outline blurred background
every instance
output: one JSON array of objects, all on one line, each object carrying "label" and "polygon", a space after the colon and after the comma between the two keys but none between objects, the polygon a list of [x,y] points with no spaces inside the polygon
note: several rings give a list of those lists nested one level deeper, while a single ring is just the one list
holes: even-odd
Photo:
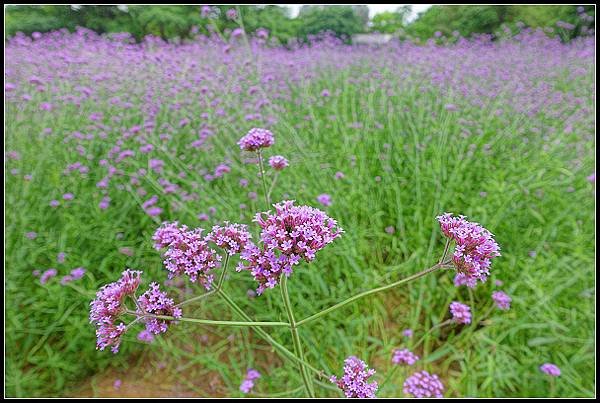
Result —
[{"label": "blurred background", "polygon": [[[545,27],[550,35],[557,23],[572,25],[572,29],[560,30],[565,39],[576,37],[593,27],[593,19],[584,22],[578,17],[577,5],[538,6],[534,5],[479,6],[411,5],[357,5],[347,6],[297,5],[239,6],[247,32],[253,32],[260,28],[268,29],[273,40],[284,45],[296,39],[303,40],[322,31],[329,31],[347,41],[377,43],[386,41],[394,37],[402,39],[425,40],[436,35],[450,35],[457,32],[462,36],[483,33],[505,35],[507,29],[512,29]],[[14,5],[5,7],[5,32],[8,37],[20,31],[26,34],[67,28],[72,31],[79,25],[101,33],[129,32],[138,40],[147,35],[159,36],[165,39],[181,40],[199,33],[208,33],[210,28],[207,19],[202,17],[197,7],[184,6],[155,6],[149,7],[140,5],[96,6],[83,5],[39,6]],[[236,28],[236,23],[226,18],[226,11],[231,5],[213,6],[211,18],[220,31]],[[594,15],[594,5],[582,6],[587,14]],[[372,34],[370,37],[359,34]]]}]

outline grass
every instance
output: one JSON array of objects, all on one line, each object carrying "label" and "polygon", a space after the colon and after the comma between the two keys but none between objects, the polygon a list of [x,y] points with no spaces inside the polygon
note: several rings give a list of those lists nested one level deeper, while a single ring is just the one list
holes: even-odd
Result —
[{"label": "grass", "polygon": [[[277,141],[268,154],[286,155],[291,164],[280,176],[271,199],[291,198],[316,207],[316,195],[329,192],[334,204],[326,210],[347,232],[319,254],[314,262],[295,271],[288,284],[296,318],[303,318],[357,293],[406,277],[436,263],[444,246],[435,216],[446,211],[467,215],[494,233],[503,253],[494,261],[491,279],[471,291],[453,286],[451,272],[441,272],[348,306],[300,329],[307,360],[328,374],[341,375],[344,357],[355,354],[375,368],[380,383],[391,369],[391,350],[411,343],[400,332],[412,327],[416,341],[429,327],[448,318],[448,304],[455,299],[471,305],[476,318],[492,306],[491,291],[501,288],[514,299],[508,313],[495,310],[483,323],[434,331],[416,351],[423,359],[416,365],[441,376],[448,397],[548,397],[551,383],[537,368],[546,361],[555,363],[563,370],[553,393],[564,398],[595,396],[595,279],[594,268],[595,188],[585,179],[594,169],[595,141],[582,134],[563,133],[563,121],[541,114],[531,117],[516,111],[497,116],[493,102],[478,108],[461,102],[459,97],[430,87],[423,93],[419,80],[402,80],[391,71],[382,71],[385,81],[398,90],[390,97],[374,78],[352,81],[366,72],[364,67],[322,70],[315,79],[294,85],[291,100],[280,99],[274,107],[279,120],[273,128]],[[303,395],[301,376],[250,329],[224,329],[181,322],[149,346],[135,340],[135,331],[126,335],[119,355],[96,351],[94,330],[88,322],[88,305],[99,286],[115,280],[125,267],[143,270],[145,283],[166,279],[159,254],[152,249],[151,236],[157,225],[138,205],[146,199],[126,189],[111,192],[111,207],[104,212],[97,207],[101,194],[95,185],[106,171],[92,162],[87,177],[61,174],[66,165],[79,159],[73,144],[62,142],[66,135],[85,126],[85,120],[91,111],[120,116],[123,127],[141,123],[138,109],[118,111],[106,103],[86,102],[76,111],[71,105],[50,113],[37,113],[36,103],[6,105],[6,150],[18,150],[22,159],[5,162],[5,276],[6,396],[65,396],[76,392],[86,378],[110,369],[164,385],[178,385],[198,396],[242,396],[238,389],[247,368],[255,367],[264,375],[257,383],[255,396]],[[228,123],[212,121],[219,133],[210,139],[212,151],[192,153],[184,147],[192,131],[184,127],[168,153],[158,151],[168,166],[169,179],[186,170],[185,187],[199,181],[200,200],[181,204],[179,211],[164,203],[161,218],[205,228],[224,219],[250,224],[253,214],[264,209],[255,165],[244,164],[236,143],[247,128],[241,112],[231,111]],[[248,273],[231,272],[224,287],[254,320],[287,321],[278,290],[250,300],[245,293],[256,286]],[[216,297],[185,308],[185,316],[220,320],[239,319]],[[58,268],[60,276],[79,265],[88,269],[84,279],[62,287],[56,277],[44,286],[31,274],[34,269]],[[230,158],[233,172],[213,182],[205,182],[186,163],[210,167]],[[399,369],[379,396],[400,396],[407,369]],[[593,85],[592,70],[582,82],[555,79],[563,92]],[[108,141],[93,141],[86,152],[101,159],[113,145]],[[177,125],[182,113],[164,109],[156,122]],[[293,344],[287,329],[266,329],[291,350]],[[54,210],[47,203],[69,191],[76,199]],[[199,222],[196,215],[214,205],[217,211],[210,223]],[[235,106],[237,94],[223,92],[222,103]],[[337,392],[316,385],[318,396],[340,396]],[[157,192],[156,177],[148,176],[148,196]],[[68,253],[65,265],[55,263],[59,251]],[[340,91],[329,98],[319,96],[323,88]],[[237,185],[241,177],[252,181],[246,189]],[[548,139],[538,129],[556,128]],[[445,110],[446,104],[460,104],[460,111]],[[24,237],[29,230],[39,233],[34,241]],[[133,248],[133,257],[119,252],[122,247]],[[176,201],[179,195],[160,195],[161,199]],[[345,179],[334,180],[335,171],[343,171]],[[139,100],[139,86],[132,89],[132,98]],[[258,200],[248,199],[248,191],[257,191]],[[146,163],[131,161],[132,171]],[[396,233],[388,234],[384,229],[392,224]],[[33,95],[35,101],[43,101],[44,93]],[[45,127],[54,129],[51,135],[42,134]],[[199,124],[195,114],[191,126]]]}]

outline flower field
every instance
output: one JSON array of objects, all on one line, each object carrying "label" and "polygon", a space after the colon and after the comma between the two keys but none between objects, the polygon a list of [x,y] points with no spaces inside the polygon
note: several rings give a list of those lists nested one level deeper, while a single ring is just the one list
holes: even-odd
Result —
[{"label": "flower field", "polygon": [[[7,396],[75,396],[89,386],[91,395],[118,395],[121,387],[137,388],[137,396],[376,397],[594,397],[595,391],[595,37],[581,37],[566,43],[529,29],[497,42],[484,35],[471,39],[441,37],[420,45],[400,41],[381,47],[348,45],[325,34],[286,48],[272,45],[265,30],[249,36],[241,28],[227,39],[217,34],[175,44],[151,36],[137,44],[126,34],[104,36],[82,29],[8,38],[5,50],[5,390]],[[116,382],[105,390],[96,385],[104,373]]]}]

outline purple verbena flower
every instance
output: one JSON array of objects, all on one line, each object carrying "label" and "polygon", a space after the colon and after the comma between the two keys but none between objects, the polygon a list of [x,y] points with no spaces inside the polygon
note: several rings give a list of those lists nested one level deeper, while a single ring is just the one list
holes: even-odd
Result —
[{"label": "purple verbena flower", "polygon": [[279,155],[274,156],[270,157],[269,161],[269,165],[274,169],[278,171],[282,170],[288,166],[289,166],[288,160],[284,157]]},{"label": "purple verbena flower", "polygon": [[506,310],[510,309],[511,297],[508,296],[508,295],[501,291],[496,291],[492,293],[492,298],[500,310]]},{"label": "purple verbena flower", "polygon": [[272,146],[274,143],[274,137],[272,132],[266,129],[256,128],[252,128],[248,133],[239,140],[237,144],[239,145],[242,150],[247,151],[256,151],[261,148],[266,148]]},{"label": "purple verbena flower", "polygon": [[46,284],[49,279],[56,276],[57,274],[57,270],[53,268],[51,268],[43,272],[40,278],[40,283],[42,284]]},{"label": "purple verbena flower", "polygon": [[561,371],[560,370],[556,365],[549,363],[545,363],[539,367],[541,371],[548,375],[555,377],[557,377],[561,375]]},{"label": "purple verbena flower", "polygon": [[90,322],[96,326],[97,348],[102,350],[110,346],[113,353],[118,352],[121,336],[127,329],[126,325],[118,320],[120,316],[126,309],[124,301],[127,296],[133,296],[139,286],[141,279],[141,271],[135,271],[127,269],[122,274],[121,278],[116,282],[105,285],[96,293],[96,298],[90,303]]},{"label": "purple verbena flower", "polygon": [[330,206],[332,203],[331,196],[327,194],[322,194],[318,196],[317,196],[316,200],[321,204],[326,207]]},{"label": "purple verbena flower", "polygon": [[171,222],[173,223],[164,222],[155,232],[153,236],[154,246],[155,249],[158,250],[165,248],[175,241],[179,235],[183,232],[187,231],[187,226],[183,225],[180,228],[178,222]]},{"label": "purple verbena flower", "polygon": [[431,375],[426,371],[421,371],[415,373],[406,379],[403,386],[403,391],[405,394],[409,394],[416,398],[428,398],[435,397],[439,398],[443,397],[444,387],[437,375]]},{"label": "purple verbena flower", "polygon": [[338,386],[343,391],[345,396],[349,398],[375,398],[378,387],[378,383],[376,381],[369,383],[369,378],[377,372],[373,369],[369,369],[366,363],[354,356],[349,356],[344,362],[344,373],[343,377],[339,379],[335,376],[330,376],[330,381]]},{"label": "purple verbena flower", "polygon": [[411,366],[419,360],[419,356],[406,349],[395,349],[393,353],[392,362],[397,365],[402,364]]},{"label": "purple verbena flower", "polygon": [[165,320],[152,317],[144,316],[148,314],[166,316],[171,316],[175,318],[181,318],[182,314],[181,308],[175,306],[174,301],[168,297],[166,292],[160,291],[158,283],[154,282],[150,284],[150,288],[137,299],[137,308],[136,313],[142,317],[146,325],[146,330],[153,334],[158,334],[166,332],[169,322]]},{"label": "purple verbena flower", "polygon": [[440,224],[441,229],[444,235],[457,243],[453,254],[452,261],[458,273],[462,273],[465,277],[465,284],[467,284],[467,278],[485,282],[489,273],[489,269],[491,265],[491,259],[500,255],[498,245],[495,241],[491,232],[480,226],[479,224],[467,221],[464,216],[453,217],[451,213],[446,213],[437,217]]},{"label": "purple verbena flower", "polygon": [[261,377],[261,375],[257,370],[250,368],[248,370],[245,378],[240,386],[240,391],[245,394],[249,393],[253,388],[254,386],[254,381],[259,378]]},{"label": "purple verbena flower", "polygon": [[229,255],[233,255],[242,252],[250,240],[252,236],[247,230],[245,225],[235,223],[231,224],[226,221],[225,226],[213,225],[212,231],[207,235],[206,239],[215,243],[219,247],[226,250]]},{"label": "purple verbena flower", "polygon": [[450,304],[450,313],[451,311],[453,321],[459,324],[467,324],[471,322],[471,316],[470,307],[466,305],[456,301],[455,301]]}]

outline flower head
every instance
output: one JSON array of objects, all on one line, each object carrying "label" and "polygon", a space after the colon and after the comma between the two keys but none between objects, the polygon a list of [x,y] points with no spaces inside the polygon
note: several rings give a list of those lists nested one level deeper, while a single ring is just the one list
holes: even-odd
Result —
[{"label": "flower head", "polygon": [[369,369],[366,363],[354,356],[349,356],[344,362],[344,376],[339,379],[335,376],[330,377],[330,381],[338,386],[344,393],[347,398],[374,398],[378,388],[378,384],[376,381],[369,383],[368,379],[377,372],[373,369]]},{"label": "flower head", "polygon": [[245,394],[249,393],[253,388],[254,386],[254,381],[259,378],[261,377],[261,375],[257,370],[250,368],[248,370],[245,378],[240,386],[240,391]]},{"label": "flower head", "polygon": [[546,363],[540,366],[540,370],[546,374],[555,377],[557,377],[561,375],[561,371],[560,370],[556,365],[550,363]]},{"label": "flower head", "polygon": [[274,169],[278,171],[282,170],[288,166],[289,166],[289,162],[288,161],[285,157],[278,155],[270,157],[269,161],[269,165]]},{"label": "flower head", "polygon": [[451,213],[446,213],[437,217],[444,235],[456,243],[456,247],[452,257],[452,261],[458,273],[463,275],[463,283],[468,285],[477,280],[485,282],[489,274],[489,269],[491,265],[491,259],[500,255],[498,245],[495,241],[491,232],[482,227],[477,223],[467,221],[464,216],[453,217]]},{"label": "flower head", "polygon": [[506,310],[510,309],[511,297],[508,296],[508,295],[501,291],[496,291],[492,293],[492,298],[496,304],[498,308],[502,310]]},{"label": "flower head", "polygon": [[164,222],[155,232],[152,239],[155,241],[154,246],[155,249],[159,250],[167,247],[181,235],[182,233],[187,231],[187,226],[183,225],[180,228],[178,222],[174,222],[170,223]]},{"label": "flower head", "polygon": [[452,315],[452,319],[457,323],[462,324],[467,324],[471,322],[471,316],[470,307],[466,305],[455,301],[450,304],[450,311]]},{"label": "flower head", "polygon": [[121,278],[116,282],[105,285],[96,293],[96,298],[90,303],[90,322],[96,326],[97,344],[98,349],[102,350],[110,346],[113,353],[118,352],[121,336],[127,329],[124,323],[119,321],[119,317],[125,310],[124,300],[126,296],[131,295],[132,296],[139,286],[141,279],[141,271],[135,271],[127,269],[122,274]]},{"label": "flower head", "polygon": [[431,375],[426,371],[419,371],[407,378],[403,386],[403,391],[405,394],[409,394],[417,398],[426,398],[435,397],[439,398],[443,397],[443,393],[444,387],[437,375]]},{"label": "flower head", "polygon": [[165,320],[159,319],[152,317],[144,317],[144,315],[148,314],[164,316],[171,316],[177,318],[181,318],[182,312],[180,308],[175,306],[174,301],[167,296],[166,292],[161,291],[157,282],[152,282],[148,290],[137,299],[137,305],[138,307],[136,311],[143,319],[146,325],[146,330],[153,334],[165,333],[168,327],[168,322]]},{"label": "flower head", "polygon": [[252,236],[247,230],[246,225],[238,224],[230,224],[226,221],[224,226],[214,225],[211,232],[207,235],[206,239],[215,243],[219,247],[226,250],[229,255],[233,255],[243,251],[250,240]]},{"label": "flower head", "polygon": [[210,289],[214,276],[209,272],[218,267],[221,256],[216,253],[216,251],[208,247],[207,241],[202,235],[203,229],[197,229],[186,231],[180,228],[180,232],[174,235],[164,255],[164,263],[165,267],[169,272],[169,278],[185,274],[189,277],[192,282],[198,282],[203,285],[206,289]]},{"label": "flower head", "polygon": [[314,260],[316,253],[342,234],[343,230],[337,226],[337,222],[318,209],[307,206],[294,206],[294,201],[284,201],[274,205],[276,211],[273,215],[271,212],[258,213],[254,219],[261,228],[261,236],[262,248],[250,243],[242,253],[241,259],[247,261],[247,266],[240,262],[237,270],[250,270],[255,279],[260,283],[257,291],[260,295],[267,287],[272,288],[276,286],[282,273],[289,276],[292,272],[292,266],[297,265],[302,258],[307,262]]},{"label": "flower head", "polygon": [[393,364],[403,364],[411,366],[417,361],[420,360],[418,356],[405,348],[406,349],[398,349],[394,350],[392,360]]},{"label": "flower head", "polygon": [[316,198],[319,203],[326,207],[330,206],[332,203],[331,196],[328,194],[321,194]]},{"label": "flower head", "polygon": [[265,148],[269,147],[274,144],[274,137],[272,132],[266,129],[256,128],[252,128],[248,133],[239,140],[237,144],[239,145],[242,150],[247,151],[256,151],[261,148]]}]

